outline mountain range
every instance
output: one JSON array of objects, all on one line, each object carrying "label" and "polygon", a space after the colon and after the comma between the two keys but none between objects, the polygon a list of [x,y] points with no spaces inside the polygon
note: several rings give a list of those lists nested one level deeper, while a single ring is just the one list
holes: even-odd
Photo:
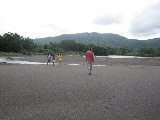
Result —
[{"label": "mountain range", "polygon": [[94,44],[103,47],[115,47],[128,46],[130,48],[135,50],[140,48],[144,46],[149,46],[155,48],[160,48],[160,38],[149,39],[147,40],[129,39],[120,35],[111,33],[101,33],[93,32],[91,33],[86,33],[68,34],[64,34],[57,36],[53,37],[37,38],[33,40],[35,43],[44,45],[45,44],[49,44],[50,42],[55,43],[61,42],[63,40],[74,40],[79,43],[88,44]]}]

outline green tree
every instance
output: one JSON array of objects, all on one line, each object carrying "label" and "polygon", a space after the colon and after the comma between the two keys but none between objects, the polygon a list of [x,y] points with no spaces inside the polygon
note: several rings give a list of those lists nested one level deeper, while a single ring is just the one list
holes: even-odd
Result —
[{"label": "green tree", "polygon": [[29,38],[25,38],[23,41],[23,45],[22,50],[23,52],[32,53],[30,52],[35,52],[37,46],[35,45],[37,44],[34,44],[33,40],[32,40]]},{"label": "green tree", "polygon": [[73,40],[64,40],[61,42],[61,46],[64,50],[69,51],[76,51],[77,50],[76,45],[77,45],[75,41]]},{"label": "green tree", "polygon": [[160,56],[160,48],[157,48],[155,51],[155,56]]},{"label": "green tree", "polygon": [[141,49],[139,49],[138,53],[140,56],[144,56],[149,57],[150,55],[150,57],[155,55],[155,51],[154,48],[147,46],[142,47]]},{"label": "green tree", "polygon": [[128,51],[129,53],[129,48],[126,46],[125,45],[121,46],[118,50],[118,54],[121,55],[127,55]]},{"label": "green tree", "polygon": [[86,49],[86,51],[90,49],[92,49],[96,56],[97,55],[101,55],[108,56],[109,54],[109,50],[106,48],[94,45],[95,44],[91,44],[87,45],[85,49]]},{"label": "green tree", "polygon": [[23,45],[21,44],[23,44],[22,37],[16,33],[12,33],[8,32],[9,33],[5,33],[3,36],[3,41],[4,39],[3,46],[5,47],[4,51],[9,52],[20,52],[22,48]]},{"label": "green tree", "polygon": [[33,52],[35,51],[37,46],[35,45],[37,44],[34,44],[33,40],[29,39],[30,38],[25,38],[21,36],[16,33],[12,33],[8,32],[9,33],[6,33],[2,36],[0,38],[0,50],[6,52],[11,52],[20,53],[24,53],[29,52],[27,53]]}]

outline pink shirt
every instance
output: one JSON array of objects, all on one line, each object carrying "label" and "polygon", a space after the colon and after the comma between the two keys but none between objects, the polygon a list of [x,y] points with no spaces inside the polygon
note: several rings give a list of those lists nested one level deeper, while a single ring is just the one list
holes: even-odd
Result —
[{"label": "pink shirt", "polygon": [[86,60],[89,62],[94,62],[94,53],[91,51],[87,51],[86,54]]}]

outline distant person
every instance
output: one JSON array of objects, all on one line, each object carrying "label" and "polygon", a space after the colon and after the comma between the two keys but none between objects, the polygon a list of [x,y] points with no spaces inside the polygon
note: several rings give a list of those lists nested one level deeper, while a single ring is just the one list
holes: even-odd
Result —
[{"label": "distant person", "polygon": [[58,56],[58,61],[60,67],[62,64],[62,62],[63,58],[61,53],[59,53]]},{"label": "distant person", "polygon": [[88,63],[89,75],[93,74],[92,73],[92,67],[94,60],[94,54],[92,50],[93,49],[91,49],[87,51],[86,54],[86,61],[88,62],[87,65]]},{"label": "distant person", "polygon": [[53,66],[55,65],[55,56],[56,55],[52,54],[52,58]]},{"label": "distant person", "polygon": [[48,53],[47,60],[47,64],[48,66],[48,62],[49,64],[51,60],[51,55],[49,54]]}]

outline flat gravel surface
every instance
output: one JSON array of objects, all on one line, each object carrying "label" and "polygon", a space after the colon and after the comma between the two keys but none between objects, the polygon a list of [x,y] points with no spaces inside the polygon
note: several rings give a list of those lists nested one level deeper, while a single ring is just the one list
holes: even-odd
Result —
[{"label": "flat gravel surface", "polygon": [[160,120],[160,66],[150,65],[133,65],[135,64],[127,65],[118,65],[98,66],[94,66],[92,75],[88,75],[87,67],[85,63],[78,66],[70,66],[64,63],[61,67],[57,65],[53,67],[52,65],[8,65],[4,64],[0,65],[0,120]]}]

